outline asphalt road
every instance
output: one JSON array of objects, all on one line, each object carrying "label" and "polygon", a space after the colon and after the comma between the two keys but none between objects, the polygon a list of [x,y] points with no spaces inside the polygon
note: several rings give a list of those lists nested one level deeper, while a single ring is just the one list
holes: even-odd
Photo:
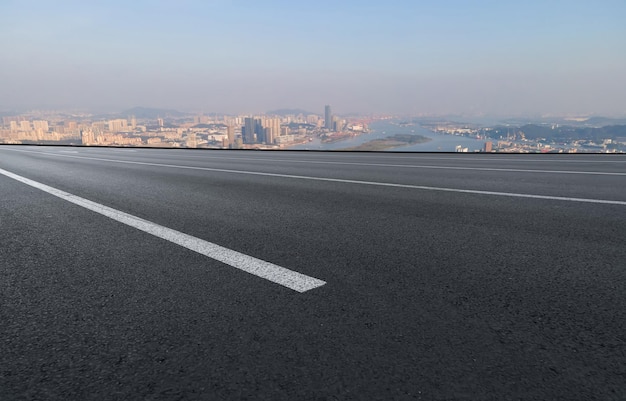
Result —
[{"label": "asphalt road", "polygon": [[[622,400],[626,399],[626,157],[607,155],[486,155],[206,151],[0,146],[0,400],[182,399],[354,400]],[[197,239],[326,283],[301,292],[226,264],[67,200],[85,199],[119,212],[122,220],[143,219],[164,232],[184,233]],[[12,174],[69,194],[56,196],[15,179]]]}]

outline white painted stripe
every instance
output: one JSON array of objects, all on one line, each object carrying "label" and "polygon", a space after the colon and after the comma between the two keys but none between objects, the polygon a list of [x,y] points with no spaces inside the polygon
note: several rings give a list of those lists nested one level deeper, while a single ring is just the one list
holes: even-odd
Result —
[{"label": "white painted stripe", "polygon": [[70,202],[137,229],[173,243],[246,272],[268,280],[296,291],[302,293],[324,285],[326,282],[250,256],[157,224],[77,196],[15,174],[0,168],[1,174]]},{"label": "white painted stripe", "polygon": [[[267,158],[259,158],[258,160],[273,161],[271,157],[278,153],[284,157],[289,156],[300,157],[304,155],[314,153],[316,157],[325,158],[341,157],[342,159],[367,158],[391,159],[424,160],[441,160],[453,162],[480,162],[503,161],[514,163],[533,164],[537,162],[546,163],[626,163],[626,155],[620,154],[601,154],[597,153],[579,154],[525,154],[521,155],[508,153],[508,157],[498,157],[493,154],[469,153],[449,153],[441,152],[442,156],[426,156],[430,154],[439,152],[422,153],[418,152],[381,152],[356,152],[344,151],[340,152],[331,150],[323,151],[294,151],[287,148],[279,151],[269,151]],[[175,149],[188,153],[185,158],[207,159],[206,154],[224,153],[246,155],[241,157],[229,157],[224,159],[243,160],[252,160],[246,156],[250,155],[250,151],[222,150],[210,150],[204,149],[195,151],[188,149]],[[110,148],[102,147],[85,147],[95,153],[97,151],[108,152]],[[151,148],[142,150],[167,154],[171,149],[162,149]],[[220,157],[207,157],[211,158],[222,158]],[[591,156],[594,160],[588,160]],[[258,154],[263,152],[255,152]],[[600,158],[605,160],[598,160]]]},{"label": "white painted stripe", "polygon": [[[521,154],[508,154],[508,157],[498,157],[494,154],[482,153],[461,153],[441,152],[442,155],[448,154],[449,156],[425,156],[429,154],[438,152],[425,153],[421,152],[363,152],[328,150],[322,151],[295,151],[288,149],[282,149],[278,151],[255,152],[256,154],[267,153],[267,160],[272,160],[271,156],[279,153],[283,156],[293,156],[300,157],[308,153],[325,158],[340,157],[344,159],[356,159],[360,158],[377,159],[382,159],[433,160],[442,160],[454,162],[479,162],[504,161],[514,163],[532,164],[537,162],[548,163],[626,163],[626,154],[603,154],[599,153],[575,154],[554,154],[546,155],[529,153]],[[251,152],[245,150],[241,151],[231,150],[226,151],[221,149],[213,150],[197,150],[196,156],[185,156],[193,158],[203,159],[205,153],[227,153],[250,154]],[[149,151],[167,153],[168,149],[153,149]],[[190,153],[190,149],[177,149]],[[246,156],[239,159],[248,160]],[[592,161],[589,157],[595,157]],[[584,161],[582,157],[587,157]],[[605,160],[598,160],[600,158]]]},{"label": "white painted stripe", "polygon": [[[454,170],[506,172],[517,173],[567,174],[574,175],[594,175],[617,176],[626,176],[626,172],[609,172],[587,171],[559,170],[545,170],[531,169],[505,168],[446,166],[423,165],[403,164],[369,163],[357,162],[323,161],[306,160],[298,159],[279,159],[267,157],[234,157],[185,155],[186,160],[190,158],[204,160],[224,160],[261,161],[271,163],[282,162],[298,164],[342,165],[372,167],[404,168],[425,169]],[[439,160],[456,161],[461,161],[460,159],[454,160],[448,158]],[[528,160],[533,163],[541,160]],[[481,159],[481,161],[488,161],[488,159]],[[514,160],[507,160],[510,162]]]},{"label": "white painted stripe", "polygon": [[[316,151],[310,152],[318,154],[322,157],[336,157],[339,155],[346,158],[358,158],[362,157],[375,158],[382,158],[405,159],[415,160],[415,159],[477,162],[490,161],[502,161],[528,163],[542,162],[551,163],[626,163],[626,157],[622,154],[578,153],[580,154],[535,154],[531,153],[522,155],[516,154],[503,154],[499,157],[493,154],[469,153],[439,152],[381,152],[359,152],[326,150],[328,151]],[[425,156],[433,153],[439,153],[443,156]],[[298,151],[299,154],[306,154],[308,151]],[[289,152],[288,148],[280,152]],[[595,157],[594,160],[589,160],[590,157]],[[603,158],[606,160],[597,160],[597,158]],[[550,159],[546,157],[555,157]]]},{"label": "white painted stripe", "polygon": [[330,165],[347,165],[354,166],[377,167],[405,168],[428,169],[458,170],[481,171],[508,172],[539,173],[564,174],[600,175],[617,176],[626,176],[626,172],[607,172],[585,171],[557,170],[543,170],[523,169],[501,168],[490,168],[470,167],[448,166],[417,165],[403,164],[362,163],[356,162],[322,161],[282,159],[266,158],[237,157],[201,156],[195,156],[192,158],[218,160],[262,161],[271,163],[280,162],[313,164]]},{"label": "white painted stripe", "polygon": [[626,206],[626,201],[594,199],[585,198],[565,197],[542,195],[489,191],[436,187],[390,183],[318,177],[293,175],[261,172],[224,169],[190,166],[185,166],[157,163],[153,163],[111,159],[79,156],[63,155],[51,153],[11,149],[15,151],[42,154],[59,157],[83,159],[101,161],[124,164],[152,166],[179,169],[219,172],[237,174],[275,177],[308,180],[378,186],[403,188],[423,190],[474,194],[522,198],[551,200],[586,203],[607,204]]}]

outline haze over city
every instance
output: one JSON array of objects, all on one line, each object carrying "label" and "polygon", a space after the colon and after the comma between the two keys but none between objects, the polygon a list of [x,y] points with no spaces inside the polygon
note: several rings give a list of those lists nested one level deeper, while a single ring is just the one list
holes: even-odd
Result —
[{"label": "haze over city", "polygon": [[213,1],[88,1],[3,1],[0,5],[3,21],[0,30],[2,72],[0,76],[0,112],[36,108],[118,111],[138,105],[211,113],[258,113],[289,106],[319,112],[320,105],[332,103],[336,112],[493,115],[535,115],[550,114],[623,116],[626,112],[626,2],[620,1],[538,1],[516,2],[478,1],[320,1],[312,2],[219,0]]}]

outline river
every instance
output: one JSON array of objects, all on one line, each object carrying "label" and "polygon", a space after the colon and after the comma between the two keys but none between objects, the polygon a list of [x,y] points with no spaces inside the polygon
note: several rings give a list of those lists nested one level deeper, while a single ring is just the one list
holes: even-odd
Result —
[{"label": "river", "polygon": [[469,152],[482,149],[486,141],[468,137],[451,135],[439,134],[424,128],[418,125],[408,126],[399,126],[387,120],[383,120],[370,123],[370,133],[360,135],[340,141],[332,143],[323,143],[316,137],[312,142],[292,147],[289,149],[304,150],[337,150],[354,147],[376,139],[381,139],[398,134],[407,134],[420,135],[432,139],[429,142],[387,149],[386,151],[438,152],[454,152],[456,147],[460,145],[464,148],[468,148]]}]

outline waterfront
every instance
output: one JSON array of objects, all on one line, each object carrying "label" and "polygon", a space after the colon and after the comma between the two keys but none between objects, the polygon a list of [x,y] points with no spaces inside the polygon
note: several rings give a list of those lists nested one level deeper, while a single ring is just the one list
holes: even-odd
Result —
[{"label": "waterfront", "polygon": [[302,150],[338,150],[356,147],[370,141],[374,140],[383,139],[397,134],[410,135],[420,135],[432,139],[428,142],[391,148],[384,151],[439,152],[454,152],[456,147],[460,145],[462,148],[468,148],[470,152],[484,148],[484,140],[478,140],[474,138],[452,135],[439,134],[424,128],[418,125],[406,126],[402,126],[395,124],[387,120],[383,121],[377,121],[370,124],[370,132],[352,137],[344,140],[331,143],[322,143],[318,138],[314,138],[312,142],[292,147],[291,149]]}]

